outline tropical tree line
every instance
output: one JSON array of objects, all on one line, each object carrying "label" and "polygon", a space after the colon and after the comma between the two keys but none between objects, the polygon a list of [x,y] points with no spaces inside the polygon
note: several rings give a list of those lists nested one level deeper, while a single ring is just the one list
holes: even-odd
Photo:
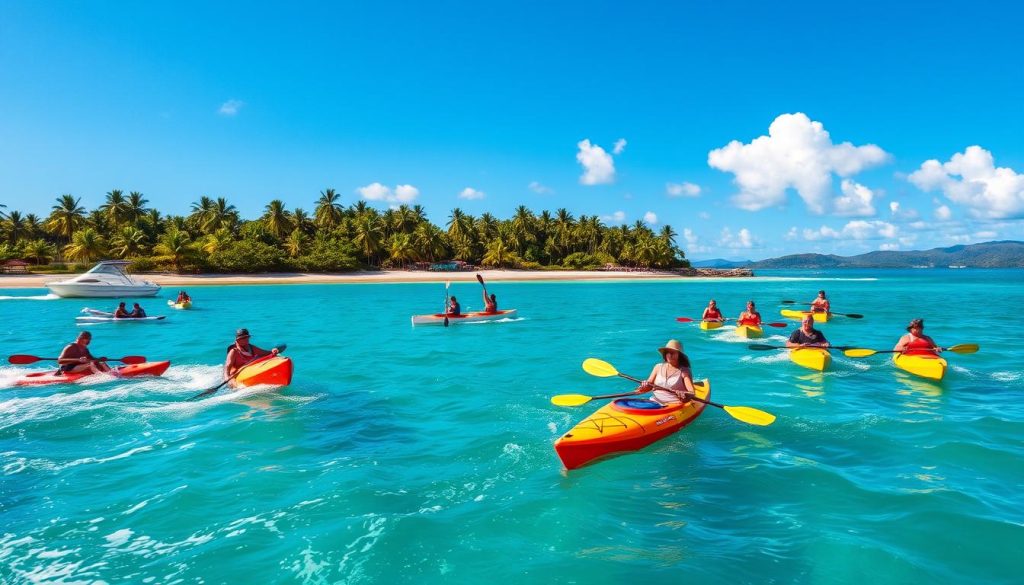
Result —
[{"label": "tropical tree line", "polygon": [[556,267],[588,269],[609,265],[650,268],[665,268],[689,265],[676,242],[676,232],[667,224],[656,232],[639,220],[631,225],[606,226],[597,216],[574,216],[565,209],[536,213],[520,205],[510,219],[499,219],[487,212],[474,216],[455,207],[442,228],[429,221],[421,205],[402,205],[382,212],[359,200],[345,207],[335,189],[324,189],[314,204],[312,213],[300,208],[289,209],[281,199],[270,200],[259,218],[245,220],[226,198],[199,197],[186,216],[166,215],[151,207],[141,192],[109,191],[102,205],[89,211],[70,193],[58,197],[46,218],[0,206],[0,260],[19,258],[38,265],[57,263],[86,263],[107,258],[131,259],[135,270],[173,269],[177,271],[258,272],[293,270],[320,272],[348,271],[363,268],[403,268],[415,263],[455,259],[482,266],[532,268]]}]

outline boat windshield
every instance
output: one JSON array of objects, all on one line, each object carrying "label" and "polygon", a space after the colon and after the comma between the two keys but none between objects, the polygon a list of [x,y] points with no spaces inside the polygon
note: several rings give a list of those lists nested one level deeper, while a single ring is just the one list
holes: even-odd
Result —
[{"label": "boat windshield", "polygon": [[95,275],[104,274],[114,276],[127,282],[132,282],[132,279],[126,274],[124,269],[127,264],[117,263],[102,263],[96,265],[86,273]]}]

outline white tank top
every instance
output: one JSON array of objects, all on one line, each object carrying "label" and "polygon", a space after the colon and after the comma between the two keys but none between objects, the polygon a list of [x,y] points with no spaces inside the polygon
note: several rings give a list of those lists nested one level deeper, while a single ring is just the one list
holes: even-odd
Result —
[{"label": "white tank top", "polygon": [[669,366],[666,362],[659,365],[654,384],[670,389],[676,392],[671,392],[659,389],[655,389],[652,395],[653,400],[665,404],[681,402],[680,395],[685,394],[686,390],[683,373],[690,374],[689,370],[685,369],[680,370],[671,375],[666,374]]}]

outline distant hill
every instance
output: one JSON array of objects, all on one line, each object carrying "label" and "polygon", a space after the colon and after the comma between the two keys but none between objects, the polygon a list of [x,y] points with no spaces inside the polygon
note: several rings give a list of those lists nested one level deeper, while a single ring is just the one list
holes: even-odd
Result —
[{"label": "distant hill", "polygon": [[754,262],[750,260],[736,261],[731,261],[719,258],[717,259],[713,259],[697,261],[691,261],[691,266],[695,268],[740,268],[749,266]]},{"label": "distant hill", "polygon": [[876,251],[850,257],[818,254],[798,254],[762,260],[746,265],[752,268],[772,268],[783,269],[806,268],[820,269],[825,268],[896,268],[964,266],[974,268],[1024,268],[1024,241],[994,241],[990,242],[919,251]]}]

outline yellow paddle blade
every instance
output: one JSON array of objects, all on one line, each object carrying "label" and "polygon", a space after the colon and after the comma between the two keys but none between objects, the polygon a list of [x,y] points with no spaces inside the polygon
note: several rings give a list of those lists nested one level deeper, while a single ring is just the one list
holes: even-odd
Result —
[{"label": "yellow paddle blade", "polygon": [[576,394],[567,394],[565,395],[557,395],[551,398],[551,403],[556,406],[571,407],[579,406],[587,403],[592,400],[591,396]]},{"label": "yellow paddle blade", "polygon": [[724,406],[723,409],[734,418],[752,425],[767,426],[771,424],[776,420],[776,416],[760,410],[749,407],[739,406]]},{"label": "yellow paddle blade", "polygon": [[599,377],[612,377],[618,375],[618,371],[609,363],[595,358],[587,358],[582,365],[583,369],[589,374]]},{"label": "yellow paddle blade", "polygon": [[855,358],[867,357],[875,354],[877,351],[872,349],[858,348],[848,349],[843,352],[845,356]]},{"label": "yellow paddle blade", "polygon": [[946,350],[955,353],[964,354],[975,353],[979,351],[979,344],[959,344],[951,347]]}]

